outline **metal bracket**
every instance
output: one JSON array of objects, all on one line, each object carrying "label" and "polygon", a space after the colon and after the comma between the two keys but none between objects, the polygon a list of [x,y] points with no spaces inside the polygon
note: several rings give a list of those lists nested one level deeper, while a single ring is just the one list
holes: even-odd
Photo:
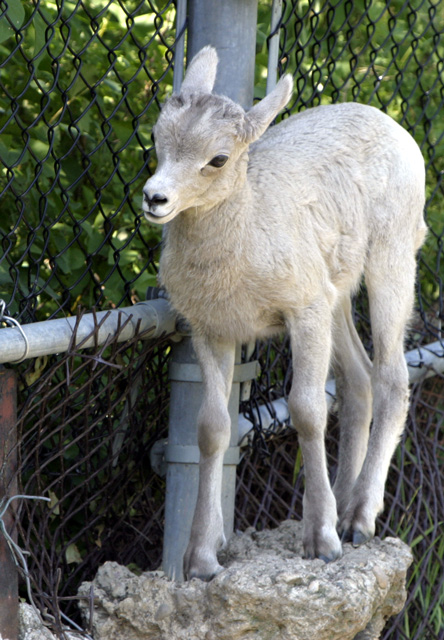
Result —
[{"label": "metal bracket", "polygon": [[[166,477],[167,463],[188,464],[198,464],[200,459],[199,447],[195,445],[177,445],[169,444],[167,439],[156,441],[151,449],[150,454],[151,467],[155,473],[161,477]],[[260,368],[258,360],[244,363],[234,365],[233,383],[241,384],[241,400],[248,399],[251,387],[251,381],[259,374]],[[169,380],[184,382],[202,382],[202,375],[200,365],[192,363],[183,363],[172,361],[169,368]],[[224,465],[238,465],[240,448],[236,446],[228,449],[224,456]]]},{"label": "metal bracket", "polygon": [[[169,372],[169,380],[188,382],[202,382],[202,376],[201,369],[199,364],[185,363],[181,363],[173,361],[170,365]],[[258,361],[253,361],[251,362],[237,364],[234,366],[233,383],[242,383],[256,378],[260,371],[260,367]]]},{"label": "metal bracket", "polygon": [[[198,464],[200,460],[200,453],[198,445],[177,445],[167,444],[165,448],[165,460],[169,463],[194,464]],[[239,453],[240,449],[237,447],[231,447],[225,452],[224,459],[224,465],[236,465],[239,461]]]},{"label": "metal bracket", "polygon": [[[171,445],[166,439],[157,441],[150,450],[150,458],[151,466],[154,472],[161,477],[165,477],[167,470],[167,463],[180,464],[199,464],[200,458],[200,453],[198,445]],[[240,449],[238,446],[231,447],[225,452],[223,465],[237,465],[239,461]]]},{"label": "metal bracket", "polygon": [[[200,454],[198,445],[172,445],[165,439],[156,442],[151,449],[150,454],[151,467],[158,476],[165,477],[167,470],[167,463],[180,464],[199,464]],[[173,360],[170,364],[169,371],[169,379],[173,381],[202,383],[203,379],[200,365],[196,363],[178,362]],[[235,364],[233,374],[233,383],[246,384],[246,388],[241,388],[241,400],[248,399],[252,380],[260,373],[259,361],[251,361],[245,363]],[[224,455],[224,465],[238,465],[240,448],[235,446],[229,448]]]},{"label": "metal bracket", "polygon": [[150,464],[153,471],[160,477],[165,478],[167,471],[167,464],[165,458],[165,451],[168,440],[160,440],[155,442],[150,451]]}]

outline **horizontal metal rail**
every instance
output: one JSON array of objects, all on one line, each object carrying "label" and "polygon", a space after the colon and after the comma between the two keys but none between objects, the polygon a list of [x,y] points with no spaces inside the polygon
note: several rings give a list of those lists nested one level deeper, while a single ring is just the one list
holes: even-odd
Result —
[{"label": "horizontal metal rail", "polygon": [[76,345],[84,349],[103,344],[115,336],[120,343],[129,340],[139,332],[142,339],[154,339],[166,334],[174,333],[176,329],[176,316],[165,299],[159,299],[138,303],[130,307],[85,314],[79,319],[75,317],[61,318],[23,325],[19,327],[5,327],[0,329],[0,363],[11,363],[22,359],[27,345],[21,332],[25,334],[28,345],[26,359],[52,354],[63,353],[73,347],[73,338]]},{"label": "horizontal metal rail", "polygon": [[[74,336],[76,347],[84,349],[101,345],[115,336],[120,343],[132,339],[138,331],[142,339],[154,339],[166,334],[176,334],[176,315],[164,298],[152,300],[138,303],[130,307],[85,314],[80,318],[70,317],[39,322],[21,326],[21,330],[16,327],[5,327],[0,329],[0,363],[11,363],[22,358],[25,347],[25,343],[21,331],[26,335],[28,343],[27,358],[66,352],[71,348]],[[408,366],[410,383],[418,382],[435,374],[444,372],[444,344],[438,341],[405,353]],[[288,414],[285,400],[280,399],[275,402],[276,408],[274,417],[265,405],[258,410],[258,418],[265,424],[270,424],[276,418],[281,422]],[[330,407],[335,395],[335,381],[329,379],[326,390],[327,401]],[[241,416],[240,421],[240,440],[245,435],[251,422]]]},{"label": "horizontal metal rail", "polygon": [[[410,384],[420,382],[435,375],[444,373],[444,344],[438,341],[405,353],[408,368]],[[266,430],[271,428],[275,422],[282,423],[290,420],[288,404],[285,398],[280,398],[268,404],[261,405],[256,409],[254,418],[261,424],[262,428]],[[252,422],[240,413],[239,420],[239,446],[244,448],[248,443],[248,435],[252,428]],[[336,394],[335,379],[329,379],[326,384],[326,395],[327,405],[330,410],[334,402]]]}]

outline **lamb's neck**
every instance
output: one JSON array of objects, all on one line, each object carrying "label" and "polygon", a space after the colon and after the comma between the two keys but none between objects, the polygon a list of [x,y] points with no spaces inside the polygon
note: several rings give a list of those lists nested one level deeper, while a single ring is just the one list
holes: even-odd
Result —
[{"label": "lamb's neck", "polygon": [[189,248],[193,246],[200,251],[232,254],[242,246],[244,235],[247,231],[248,223],[248,214],[251,209],[251,193],[249,184],[245,181],[242,188],[212,208],[204,210],[198,208],[182,212],[179,216],[169,223],[168,235],[168,244],[173,243],[179,249],[185,245]]}]

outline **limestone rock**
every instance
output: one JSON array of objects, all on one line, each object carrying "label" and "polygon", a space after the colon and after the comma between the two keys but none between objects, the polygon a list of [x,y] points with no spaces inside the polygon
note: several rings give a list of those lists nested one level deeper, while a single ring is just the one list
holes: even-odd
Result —
[{"label": "limestone rock", "polygon": [[[377,640],[388,618],[401,610],[406,598],[405,586],[406,572],[412,560],[410,549],[398,539],[386,538],[383,542],[377,538],[357,549],[348,544],[344,545],[344,556],[337,561],[327,564],[320,560],[302,559],[302,532],[300,522],[286,521],[276,530],[261,532],[250,530],[231,539],[223,559],[226,569],[208,584],[196,579],[186,583],[170,581],[162,572],[147,572],[138,577],[125,568],[110,561],[100,568],[93,583],[95,603],[93,626],[94,640],[251,640]],[[82,595],[88,595],[91,583],[84,583],[79,590]],[[88,620],[88,607],[81,604],[83,616]]]},{"label": "limestone rock", "polygon": [[[45,626],[32,606],[25,603],[20,603],[19,608],[19,632],[18,636],[19,640],[57,640],[57,637]],[[66,633],[68,640],[79,640],[79,635],[76,634]]]}]

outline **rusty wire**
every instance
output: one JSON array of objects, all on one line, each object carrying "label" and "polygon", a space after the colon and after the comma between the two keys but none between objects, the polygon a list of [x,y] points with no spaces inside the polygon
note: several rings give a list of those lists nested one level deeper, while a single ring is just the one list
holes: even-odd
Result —
[{"label": "rusty wire", "polygon": [[167,350],[161,341],[155,344],[141,341],[140,334],[129,342],[118,344],[115,339],[106,346],[82,351],[73,342],[70,352],[63,355],[36,359],[20,368],[21,403],[18,422],[19,484],[22,491],[51,499],[49,504],[23,502],[17,512],[19,545],[28,552],[28,563],[35,599],[42,611],[47,611],[57,632],[63,634],[63,614],[78,618],[74,596],[81,581],[92,578],[98,566],[108,559],[116,559],[123,564],[150,568],[159,565],[163,522],[164,481],[151,472],[149,453],[154,442],[165,434],[168,405]]}]

